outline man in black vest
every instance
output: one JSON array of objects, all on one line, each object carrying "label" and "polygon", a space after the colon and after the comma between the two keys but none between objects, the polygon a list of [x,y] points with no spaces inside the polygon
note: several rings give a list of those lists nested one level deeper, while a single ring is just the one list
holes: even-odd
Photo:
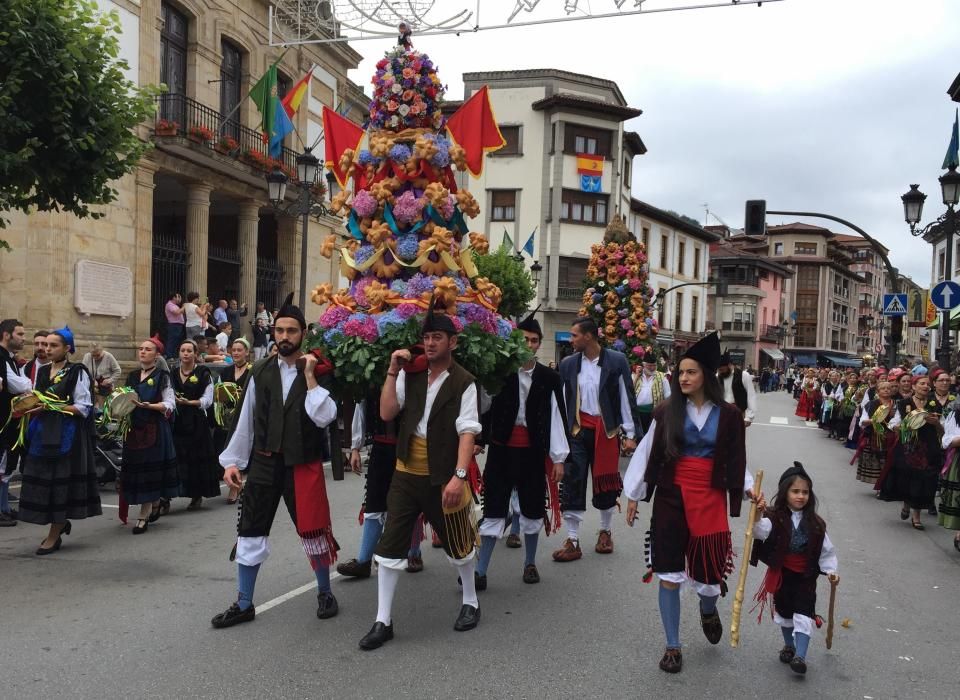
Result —
[{"label": "man in black vest", "polygon": [[612,520],[622,485],[618,467],[620,448],[617,435],[622,435],[624,450],[636,449],[635,429],[633,416],[636,411],[632,377],[626,357],[618,351],[601,347],[596,323],[590,317],[576,318],[571,326],[571,344],[576,352],[562,360],[559,371],[563,382],[567,426],[570,436],[570,454],[567,460],[562,488],[562,504],[563,516],[568,535],[561,548],[553,552],[553,559],[558,562],[574,561],[583,557],[579,542],[579,529],[586,511],[586,493],[588,476],[592,476],[592,504],[601,514],[601,524],[595,551],[604,554],[613,553]]},{"label": "man in black vest", "polygon": [[378,564],[378,608],[376,622],[358,644],[362,650],[376,649],[393,638],[392,603],[400,572],[407,567],[407,552],[417,519],[422,512],[442,542],[448,558],[457,569],[462,583],[462,606],[454,627],[457,632],[475,628],[481,616],[475,586],[475,546],[477,537],[472,495],[468,482],[468,469],[474,455],[475,435],[480,432],[477,389],[474,377],[453,360],[452,353],[457,345],[457,330],[447,314],[427,313],[422,330],[424,353],[414,360],[408,349],[393,352],[380,399],[380,417],[387,422],[397,419],[397,463],[387,496],[387,520],[374,555]]},{"label": "man in black vest", "polygon": [[[564,421],[563,388],[559,373],[539,363],[535,356],[517,372],[509,377],[502,391],[494,398],[485,423],[485,435],[489,448],[484,475],[483,519],[480,526],[481,543],[477,568],[477,588],[485,591],[487,570],[497,540],[504,535],[512,488],[517,488],[520,507],[519,523],[525,544],[525,557],[522,581],[531,584],[541,581],[535,562],[539,532],[546,518],[545,497],[548,477],[556,484],[562,480],[565,460],[569,453]],[[542,329],[531,313],[518,326],[524,335],[528,348],[536,355],[542,340]],[[554,486],[551,491],[553,509],[551,527],[559,528],[559,507]],[[549,476],[545,468],[549,463]]]},{"label": "man in black vest", "polygon": [[[337,418],[337,405],[328,391],[317,382],[318,357],[301,351],[306,325],[302,311],[292,304],[292,293],[277,316],[275,329],[279,355],[258,361],[253,368],[241,402],[241,409],[233,433],[220,459],[226,485],[242,490],[235,556],[238,564],[238,600],[211,620],[214,627],[223,628],[254,619],[253,593],[259,568],[269,555],[269,532],[282,498],[299,535],[318,582],[318,619],[328,619],[338,614],[338,604],[330,589],[329,567],[335,560],[337,546],[332,534],[322,461],[327,437],[324,428]],[[241,483],[240,470],[248,473],[245,486]]]},{"label": "man in black vest", "polygon": [[24,343],[24,329],[21,323],[14,319],[4,319],[0,324],[0,429],[0,496],[0,527],[11,527],[17,525],[16,515],[9,506],[9,480],[16,465],[17,457],[12,451],[12,447],[16,440],[18,421],[11,421],[8,425],[13,397],[31,390],[32,386],[30,380],[22,374],[15,358],[16,353],[22,350]]},{"label": "man in black vest", "polygon": [[724,400],[729,403],[735,404],[740,410],[744,417],[744,425],[748,428],[755,419],[756,409],[756,395],[752,377],[747,371],[741,370],[733,363],[729,351],[725,351],[721,357],[721,363],[718,369],[717,374],[724,392]]}]

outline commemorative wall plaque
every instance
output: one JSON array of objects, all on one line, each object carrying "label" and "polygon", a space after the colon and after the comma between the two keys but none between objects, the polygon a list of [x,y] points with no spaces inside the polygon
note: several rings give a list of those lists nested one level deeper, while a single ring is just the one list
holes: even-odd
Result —
[{"label": "commemorative wall plaque", "polygon": [[125,318],[132,314],[133,298],[134,294],[132,272],[128,267],[109,264],[91,260],[80,260],[76,263],[75,276],[75,308],[81,313],[89,315],[101,315]]}]

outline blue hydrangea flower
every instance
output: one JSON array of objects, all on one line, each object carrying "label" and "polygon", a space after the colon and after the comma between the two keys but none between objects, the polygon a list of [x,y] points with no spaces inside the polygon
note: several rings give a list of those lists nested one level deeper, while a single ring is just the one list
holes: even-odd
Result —
[{"label": "blue hydrangea flower", "polygon": [[411,149],[405,144],[396,144],[389,150],[389,155],[392,160],[399,163],[405,163],[412,155]]},{"label": "blue hydrangea flower", "polygon": [[367,244],[359,247],[354,254],[354,259],[357,264],[361,264],[370,258],[370,257],[375,251],[372,245]]},{"label": "blue hydrangea flower", "polygon": [[[419,244],[418,237],[414,234],[402,236],[398,240],[397,251],[401,260],[407,262],[411,262],[416,259],[419,248]],[[403,292],[398,290],[394,290],[402,294]],[[404,283],[404,292],[407,286]]]}]

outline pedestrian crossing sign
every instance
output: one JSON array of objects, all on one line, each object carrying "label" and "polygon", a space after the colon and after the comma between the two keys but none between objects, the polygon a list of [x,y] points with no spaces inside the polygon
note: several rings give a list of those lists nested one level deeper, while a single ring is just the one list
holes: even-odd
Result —
[{"label": "pedestrian crossing sign", "polygon": [[883,299],[883,306],[882,315],[887,316],[903,316],[907,315],[907,294],[884,294]]}]

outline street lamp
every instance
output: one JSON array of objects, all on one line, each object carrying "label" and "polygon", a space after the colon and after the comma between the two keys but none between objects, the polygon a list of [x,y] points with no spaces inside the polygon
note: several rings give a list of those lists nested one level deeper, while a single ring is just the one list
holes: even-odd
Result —
[{"label": "street lamp", "polygon": [[530,269],[531,275],[531,279],[535,288],[538,289],[540,280],[541,273],[543,268],[538,261],[534,261]]},{"label": "street lamp", "polygon": [[328,212],[322,201],[315,197],[313,189],[316,182],[319,168],[319,161],[308,147],[296,159],[297,182],[300,192],[297,200],[288,205],[284,206],[288,181],[287,175],[278,168],[267,174],[268,197],[276,210],[287,215],[301,217],[302,235],[300,258],[299,302],[300,308],[305,308],[306,303],[308,236],[309,217],[313,216],[318,218]]},{"label": "street lamp", "polygon": [[[945,236],[945,263],[944,278],[951,281],[953,275],[953,238],[960,223],[960,217],[954,208],[960,201],[960,175],[956,171],[956,167],[952,165],[947,172],[939,178],[943,204],[948,208],[939,218],[924,227],[919,227],[926,195],[919,191],[918,185],[912,184],[909,191],[901,197],[903,204],[905,221],[909,224],[911,236],[925,238],[928,234]],[[940,321],[940,346],[937,359],[940,366],[948,371],[950,370],[950,310],[944,310]]]}]

